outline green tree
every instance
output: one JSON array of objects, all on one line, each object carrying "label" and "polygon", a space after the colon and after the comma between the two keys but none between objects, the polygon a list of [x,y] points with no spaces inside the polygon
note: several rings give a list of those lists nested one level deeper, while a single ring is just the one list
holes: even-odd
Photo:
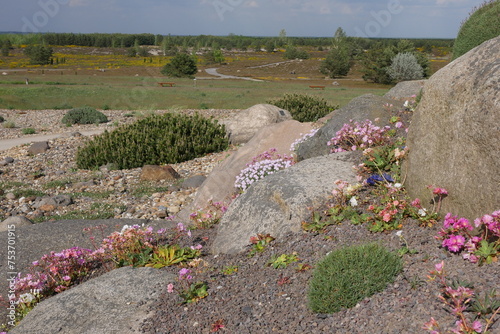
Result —
[{"label": "green tree", "polygon": [[327,75],[331,78],[335,78],[347,75],[350,70],[351,66],[350,48],[347,42],[342,40],[338,40],[328,54],[325,60],[321,63],[320,68],[320,72]]},{"label": "green tree", "polygon": [[190,55],[183,53],[179,53],[173,57],[170,63],[168,63],[162,68],[161,73],[167,76],[178,77],[192,77],[198,70],[196,65],[196,61]]},{"label": "green tree", "polygon": [[2,42],[4,43],[1,43],[1,52],[2,56],[9,56],[10,49],[12,48],[12,44],[10,40],[11,39],[7,39]]},{"label": "green tree", "polygon": [[24,52],[30,59],[30,64],[37,65],[45,65],[50,64],[50,60],[52,56],[53,52],[52,48],[41,45],[30,45],[25,48]]},{"label": "green tree", "polygon": [[396,82],[408,80],[417,80],[423,78],[423,70],[422,66],[418,63],[417,59],[412,53],[408,52],[404,52],[402,53],[398,53],[393,59],[391,64],[388,68],[387,71],[392,80],[396,81]]}]

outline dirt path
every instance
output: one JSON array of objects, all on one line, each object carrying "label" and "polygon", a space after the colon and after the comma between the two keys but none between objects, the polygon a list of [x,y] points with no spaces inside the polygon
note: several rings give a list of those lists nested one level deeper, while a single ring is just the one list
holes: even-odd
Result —
[{"label": "dirt path", "polygon": [[[0,139],[0,151],[4,151],[17,146],[30,143],[36,142],[45,141],[63,136],[65,133],[59,133],[57,134],[51,134],[43,135],[29,136],[17,138],[9,139]],[[83,135],[87,136],[101,133],[104,131],[99,129],[100,130],[95,130],[83,131],[79,132]]]},{"label": "dirt path", "polygon": [[262,82],[263,80],[256,79],[247,77],[243,77],[228,75],[221,74],[217,72],[217,68],[208,68],[204,70],[211,75],[216,76],[222,79],[239,79],[253,81]]}]

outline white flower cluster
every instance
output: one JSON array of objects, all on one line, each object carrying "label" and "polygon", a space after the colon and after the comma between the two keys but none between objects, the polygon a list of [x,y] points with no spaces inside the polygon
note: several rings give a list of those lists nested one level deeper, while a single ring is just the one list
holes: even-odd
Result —
[{"label": "white flower cluster", "polygon": [[319,129],[312,129],[311,131],[303,135],[301,134],[302,136],[296,140],[291,144],[290,151],[295,152],[299,145],[316,134]]},{"label": "white flower cluster", "polygon": [[272,174],[278,171],[292,166],[293,161],[289,159],[265,159],[251,164],[240,172],[240,173],[236,178],[235,187],[241,189],[242,193],[253,183],[263,178],[268,175]]}]

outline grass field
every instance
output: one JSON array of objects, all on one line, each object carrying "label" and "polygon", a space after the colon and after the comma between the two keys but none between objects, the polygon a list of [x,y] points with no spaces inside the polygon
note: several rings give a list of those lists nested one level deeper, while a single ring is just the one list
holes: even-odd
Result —
[{"label": "grass field", "polygon": [[[312,57],[307,60],[285,61],[280,53],[240,53],[236,52],[226,55],[226,63],[222,65],[215,64],[207,65],[200,59],[197,80],[189,79],[167,78],[160,73],[161,65],[167,61],[166,57],[156,56],[144,58],[133,58],[113,54],[109,51],[100,50],[107,55],[91,55],[96,52],[95,48],[56,48],[55,53],[58,57],[67,59],[66,63],[57,65],[37,66],[28,65],[26,57],[20,52],[0,59],[0,109],[24,109],[29,110],[52,109],[68,109],[86,105],[101,109],[138,110],[161,110],[175,108],[200,109],[244,109],[256,104],[281,97],[286,93],[308,94],[322,97],[332,104],[343,106],[353,98],[368,93],[382,95],[392,87],[362,81],[359,70],[355,65],[347,78],[337,79],[327,79],[319,71],[319,66],[326,53],[314,52]],[[265,80],[260,82],[231,79],[221,80],[204,72],[207,67],[217,67],[220,74],[251,77]],[[160,87],[157,82],[175,82],[175,87]],[[325,86],[324,90],[311,89],[311,85]],[[340,85],[331,85],[335,80]],[[30,85],[25,84],[27,77]]]}]

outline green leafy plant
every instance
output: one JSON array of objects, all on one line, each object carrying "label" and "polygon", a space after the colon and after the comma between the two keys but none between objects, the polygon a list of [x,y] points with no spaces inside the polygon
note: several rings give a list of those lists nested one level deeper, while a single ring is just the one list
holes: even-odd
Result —
[{"label": "green leafy plant", "polygon": [[228,147],[228,141],[224,127],[211,119],[205,118],[197,114],[193,116],[188,116],[180,114],[169,113],[162,115],[153,115],[139,120],[132,124],[122,126],[111,132],[106,132],[96,137],[78,150],[76,156],[76,163],[79,168],[86,169],[93,169],[109,163],[115,163],[118,169],[127,169],[141,167],[147,164],[153,164],[157,165],[182,162],[214,152],[222,151]]},{"label": "green leafy plant", "polygon": [[268,266],[272,266],[275,269],[281,269],[285,268],[290,264],[298,261],[299,259],[296,253],[295,252],[291,254],[287,254],[275,255],[271,257],[271,258],[267,263]]},{"label": "green leafy plant", "polygon": [[3,127],[6,128],[12,129],[17,127],[16,126],[16,125],[14,121],[7,121],[3,123]]},{"label": "green leafy plant", "polygon": [[339,105],[335,106],[328,103],[325,99],[305,94],[286,94],[280,99],[269,100],[268,103],[289,111],[292,117],[299,122],[313,122],[339,108]]},{"label": "green leafy plant", "polygon": [[187,54],[183,53],[178,53],[172,58],[171,62],[168,63],[162,68],[161,73],[164,75],[174,77],[191,77],[196,74],[198,70],[196,64],[196,60],[191,56]]},{"label": "green leafy plant", "polygon": [[177,245],[168,245],[166,246],[161,246],[155,249],[152,254],[148,262],[145,266],[147,267],[160,268],[173,265],[178,264],[197,257],[201,254],[200,250],[192,248],[186,247],[182,248]]},{"label": "green leafy plant", "polygon": [[102,112],[98,111],[94,108],[86,106],[84,107],[71,109],[62,118],[61,122],[67,125],[78,124],[95,124],[104,123],[108,122],[108,118]]},{"label": "green leafy plant", "polygon": [[399,256],[390,252],[382,246],[375,244],[362,245],[347,247],[333,251],[317,264],[313,274],[308,293],[309,306],[314,313],[334,313],[346,308],[354,307],[361,300],[385,289],[402,269],[402,262]]},{"label": "green leafy plant", "polygon": [[227,266],[222,269],[222,273],[227,276],[229,276],[235,274],[238,270],[238,266],[234,266],[235,265],[231,266]]},{"label": "green leafy plant", "polygon": [[250,239],[250,243],[252,244],[252,248],[249,253],[249,257],[251,257],[258,253],[259,253],[263,252],[270,242],[271,242],[276,239],[269,234],[258,234],[255,238],[253,235]]}]

